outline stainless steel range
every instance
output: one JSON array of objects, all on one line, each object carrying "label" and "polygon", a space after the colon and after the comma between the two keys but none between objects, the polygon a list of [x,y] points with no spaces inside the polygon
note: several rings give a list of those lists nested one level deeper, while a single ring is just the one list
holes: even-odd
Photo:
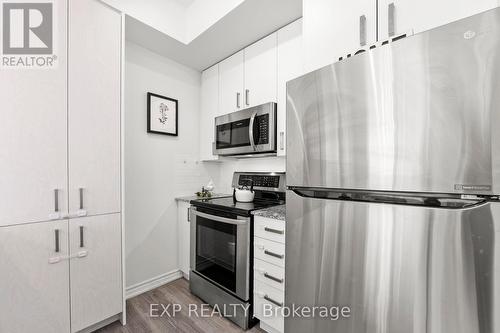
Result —
[{"label": "stainless steel range", "polygon": [[253,291],[252,281],[253,221],[252,211],[283,204],[285,199],[285,173],[244,173],[236,172],[233,176],[232,187],[236,188],[243,185],[252,184],[255,194],[253,202],[237,202],[234,196],[230,197],[209,199],[203,199],[191,201],[191,247],[190,270],[190,288],[192,293],[211,305],[216,305],[220,308],[232,309],[227,317],[245,330],[253,325],[252,301]]}]

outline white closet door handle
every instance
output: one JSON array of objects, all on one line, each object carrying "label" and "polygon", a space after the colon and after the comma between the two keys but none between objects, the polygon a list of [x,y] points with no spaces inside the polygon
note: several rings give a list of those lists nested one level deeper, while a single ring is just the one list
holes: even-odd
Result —
[{"label": "white closet door handle", "polygon": [[395,5],[394,3],[390,3],[388,6],[388,35],[389,37],[393,37],[394,36],[396,32],[395,25]]},{"label": "white closet door handle", "polygon": [[54,252],[59,253],[60,251],[60,231],[59,229],[55,229],[54,232],[55,247]]},{"label": "white closet door handle", "polygon": [[54,210],[53,212],[49,214],[49,219],[52,220],[58,220],[62,218],[64,218],[64,216],[62,216],[60,212],[59,197],[59,189],[54,189]]},{"label": "white closet door handle", "polygon": [[365,46],[367,42],[367,36],[366,38],[367,32],[367,20],[366,15],[362,15],[361,17],[360,15],[359,22],[360,46]]}]

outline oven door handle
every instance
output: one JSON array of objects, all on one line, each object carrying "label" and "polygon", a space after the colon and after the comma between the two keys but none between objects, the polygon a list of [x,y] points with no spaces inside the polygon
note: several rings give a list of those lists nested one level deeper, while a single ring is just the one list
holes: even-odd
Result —
[{"label": "oven door handle", "polygon": [[249,222],[249,218],[241,219],[232,219],[208,214],[201,212],[196,211],[198,210],[192,209],[191,211],[192,215],[198,216],[204,218],[212,220],[219,222],[236,225],[241,225],[246,224]]},{"label": "oven door handle", "polygon": [[257,111],[254,111],[252,115],[251,116],[249,124],[249,137],[251,146],[254,151],[256,150],[256,147],[254,139],[254,133],[253,129],[255,121],[255,119],[257,115]]}]

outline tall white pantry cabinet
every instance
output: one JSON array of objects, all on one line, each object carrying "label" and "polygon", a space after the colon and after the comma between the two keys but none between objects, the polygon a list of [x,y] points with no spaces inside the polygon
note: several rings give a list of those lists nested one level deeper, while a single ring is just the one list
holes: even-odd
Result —
[{"label": "tall white pantry cabinet", "polygon": [[97,327],[102,323],[121,318],[123,311],[122,221],[121,213],[121,125],[122,15],[98,0],[57,1],[54,14],[57,26],[54,37],[58,62],[55,69],[0,69],[0,332],[76,332]]}]

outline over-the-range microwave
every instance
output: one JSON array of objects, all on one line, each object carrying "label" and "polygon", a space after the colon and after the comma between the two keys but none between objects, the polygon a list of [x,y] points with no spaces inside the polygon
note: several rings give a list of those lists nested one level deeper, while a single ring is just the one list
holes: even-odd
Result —
[{"label": "over-the-range microwave", "polygon": [[276,103],[268,103],[224,115],[215,118],[215,140],[213,150],[214,155],[243,157],[246,155],[253,155],[257,154],[268,155],[272,155],[276,154],[276,124],[277,110]]}]

